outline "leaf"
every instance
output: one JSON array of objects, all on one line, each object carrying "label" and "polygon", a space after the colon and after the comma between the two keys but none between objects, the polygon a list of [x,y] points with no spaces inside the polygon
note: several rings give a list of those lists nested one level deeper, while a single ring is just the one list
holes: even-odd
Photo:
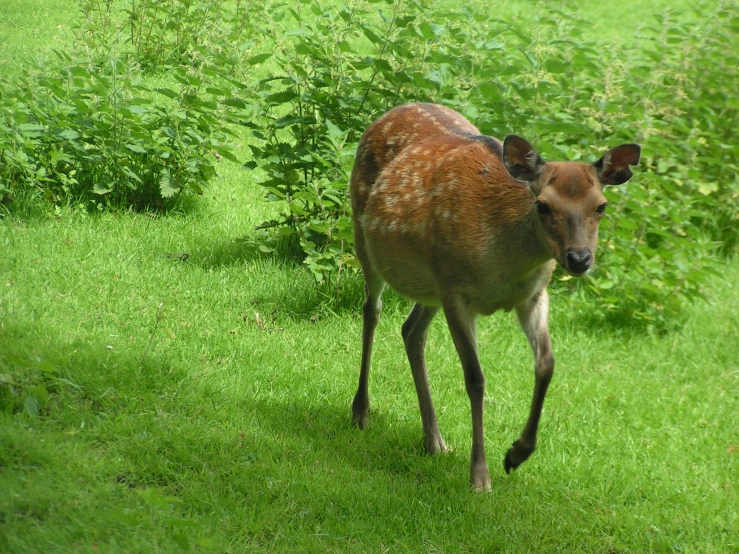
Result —
[{"label": "leaf", "polygon": [[190,544],[187,535],[180,533],[172,533],[171,536],[175,543],[182,549],[186,551],[190,549]]},{"label": "leaf", "polygon": [[16,394],[11,384],[0,382],[0,410],[7,411],[12,411],[16,401]]},{"label": "leaf", "polygon": [[179,94],[172,90],[168,88],[155,88],[154,91],[167,97],[172,99],[180,97],[179,96]]},{"label": "leaf", "polygon": [[96,183],[93,188],[93,191],[95,194],[102,195],[108,194],[113,190],[114,184],[111,184],[107,186],[103,185],[99,183]]},{"label": "leaf", "polygon": [[41,125],[32,123],[23,123],[18,126],[19,130],[25,133],[39,134],[45,131],[45,127]]},{"label": "leaf", "polygon": [[181,189],[176,183],[169,172],[164,172],[160,180],[160,192],[163,198],[170,198],[177,194]]},{"label": "leaf", "polygon": [[698,190],[701,195],[707,196],[719,190],[718,184],[714,182],[709,183],[703,182],[698,183]]},{"label": "leaf", "polygon": [[80,135],[78,132],[71,129],[64,129],[64,130],[57,133],[57,137],[58,136],[67,140],[76,140]]},{"label": "leaf", "polygon": [[43,384],[39,384],[35,386],[28,389],[28,392],[32,394],[38,401],[39,407],[43,408],[46,404],[48,400],[49,396],[48,392],[46,388]]},{"label": "leaf", "polygon": [[38,365],[38,369],[47,374],[48,375],[52,375],[58,372],[57,371],[53,363],[47,360],[42,360]]},{"label": "leaf", "polygon": [[139,183],[143,183],[140,177],[129,167],[125,165],[122,169],[122,170],[125,174],[133,180]]},{"label": "leaf", "polygon": [[250,66],[262,63],[271,57],[273,55],[270,53],[263,53],[251,57],[246,60],[245,59],[245,63]]},{"label": "leaf", "polygon": [[292,89],[287,89],[282,91],[268,95],[265,100],[270,103],[282,104],[290,101],[298,97],[298,94]]},{"label": "leaf", "polygon": [[149,111],[146,107],[139,105],[130,105],[128,108],[131,113],[139,115],[143,115],[149,113]]},{"label": "leaf", "polygon": [[223,99],[222,103],[225,105],[241,109],[245,109],[247,107],[247,103],[243,100],[239,98],[233,97]]},{"label": "leaf", "polygon": [[134,152],[142,154],[146,154],[147,152],[145,148],[138,144],[134,143],[127,143],[126,146],[128,149]]}]

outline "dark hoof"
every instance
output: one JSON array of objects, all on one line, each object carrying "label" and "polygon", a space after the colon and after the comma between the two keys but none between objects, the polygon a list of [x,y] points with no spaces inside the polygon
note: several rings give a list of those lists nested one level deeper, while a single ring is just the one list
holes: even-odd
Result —
[{"label": "dark hoof", "polygon": [[510,458],[510,457],[509,453],[507,453],[504,459],[504,467],[506,474],[510,474],[511,469],[516,469],[517,466],[514,466]]},{"label": "dark hoof", "polygon": [[354,426],[358,427],[361,431],[368,427],[368,411],[363,413],[354,413],[352,418],[352,422]]},{"label": "dark hoof", "polygon": [[504,467],[506,474],[510,474],[510,471],[518,468],[534,451],[535,447],[522,444],[517,440],[508,451],[504,459]]},{"label": "dark hoof", "polygon": [[360,429],[366,429],[368,426],[368,417],[370,409],[368,399],[359,399],[355,398],[352,404],[352,422]]}]

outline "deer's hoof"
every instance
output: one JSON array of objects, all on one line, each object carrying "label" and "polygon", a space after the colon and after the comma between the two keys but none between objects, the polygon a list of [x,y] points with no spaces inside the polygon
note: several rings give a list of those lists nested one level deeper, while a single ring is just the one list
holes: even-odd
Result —
[{"label": "deer's hoof", "polygon": [[475,492],[490,492],[492,489],[487,464],[471,468],[471,486]]},{"label": "deer's hoof", "polygon": [[504,459],[504,467],[506,474],[510,474],[510,470],[515,470],[520,465],[532,454],[535,448],[535,446],[525,445],[518,440],[513,443],[512,447],[508,450]]},{"label": "deer's hoof", "polygon": [[440,434],[432,437],[426,437],[424,443],[425,451],[431,456],[448,453],[448,448]]},{"label": "deer's hoof", "polygon": [[368,423],[369,405],[359,405],[356,401],[353,405],[353,409],[352,422],[360,429],[365,429],[368,427]]}]

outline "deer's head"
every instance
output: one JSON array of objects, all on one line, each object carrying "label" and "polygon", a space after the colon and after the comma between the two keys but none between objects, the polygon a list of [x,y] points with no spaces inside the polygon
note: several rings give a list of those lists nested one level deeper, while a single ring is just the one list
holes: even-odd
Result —
[{"label": "deer's head", "polygon": [[503,161],[509,174],[516,179],[527,183],[535,196],[535,210],[540,223],[542,234],[555,259],[566,272],[574,276],[585,275],[594,263],[598,237],[598,227],[607,207],[607,201],[603,193],[604,187],[620,185],[628,181],[633,174],[629,166],[638,164],[641,150],[638,144],[625,144],[609,150],[594,164],[578,162],[545,162],[531,144],[519,136],[510,135],[505,138],[503,149]]}]

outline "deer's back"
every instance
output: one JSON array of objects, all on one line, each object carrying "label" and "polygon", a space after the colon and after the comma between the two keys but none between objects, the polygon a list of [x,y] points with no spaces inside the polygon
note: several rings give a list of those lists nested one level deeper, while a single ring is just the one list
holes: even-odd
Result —
[{"label": "deer's back", "polygon": [[377,178],[384,168],[410,146],[418,146],[420,142],[443,135],[460,135],[473,136],[480,135],[479,130],[460,114],[448,108],[436,104],[419,103],[400,106],[390,110],[370,125],[361,138],[351,178],[351,193],[353,213],[362,215],[369,193]]}]

